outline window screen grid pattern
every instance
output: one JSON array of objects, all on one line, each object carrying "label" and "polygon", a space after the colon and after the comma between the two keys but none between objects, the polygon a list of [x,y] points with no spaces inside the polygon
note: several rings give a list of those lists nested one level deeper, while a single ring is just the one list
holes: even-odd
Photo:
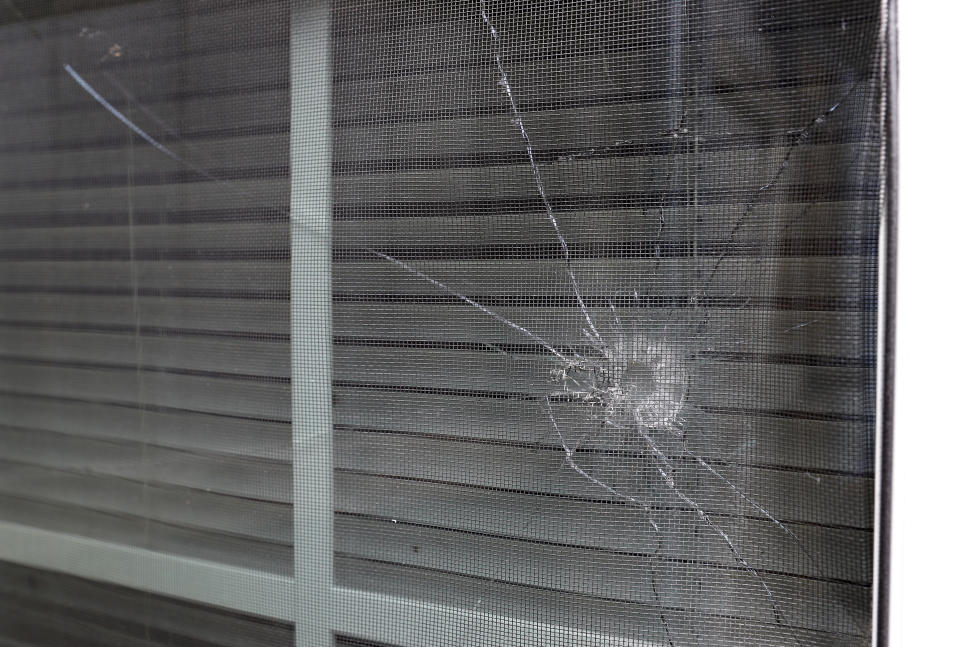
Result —
[{"label": "window screen grid pattern", "polygon": [[[330,98],[332,177],[294,177],[294,185],[315,185],[330,206],[332,321],[302,322],[290,308],[291,235],[309,240],[311,224],[291,215],[291,110],[291,48],[313,46],[289,37],[297,13],[286,3],[155,0],[36,10],[17,2],[0,7],[2,43],[0,285],[0,520],[288,578],[311,576],[294,563],[294,457],[291,370],[292,324],[332,343],[333,472],[330,491],[316,493],[334,509],[334,564],[337,589],[419,604],[424,613],[370,619],[370,625],[397,625],[397,643],[426,645],[436,622],[461,623],[463,644],[492,645],[481,618],[542,628],[537,644],[670,645],[864,645],[870,640],[878,231],[881,206],[881,2],[684,0],[639,2],[332,1],[330,34],[317,32],[315,46],[330,44],[331,64],[317,95]],[[0,638],[48,645],[96,624],[88,644],[208,644],[293,644],[292,624],[2,564],[12,583],[2,592],[5,608],[24,613]],[[361,625],[340,631],[339,645],[373,644]],[[63,621],[63,635],[37,621],[41,609]],[[85,597],[75,608],[59,589]]]},{"label": "window screen grid pattern", "polygon": [[464,3],[339,6],[333,32],[347,39],[334,61],[334,325],[338,581],[346,586],[562,626],[646,644],[860,644],[869,639],[878,157],[877,6],[797,3],[532,3]]}]

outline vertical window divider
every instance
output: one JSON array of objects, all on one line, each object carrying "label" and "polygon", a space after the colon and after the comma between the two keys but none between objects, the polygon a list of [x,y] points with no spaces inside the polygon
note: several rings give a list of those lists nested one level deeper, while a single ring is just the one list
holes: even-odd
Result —
[{"label": "vertical window divider", "polygon": [[290,199],[291,275],[292,428],[294,455],[294,535],[296,606],[296,645],[323,647],[333,645],[333,472],[331,246],[332,186],[331,82],[330,63],[331,41],[330,28],[331,14],[329,0],[295,0],[291,8],[290,59],[291,68]]}]

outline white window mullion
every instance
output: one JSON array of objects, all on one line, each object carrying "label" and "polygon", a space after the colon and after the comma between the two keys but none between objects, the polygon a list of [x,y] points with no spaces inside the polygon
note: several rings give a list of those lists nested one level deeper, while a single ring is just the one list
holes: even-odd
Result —
[{"label": "white window mullion", "polygon": [[331,381],[332,377],[331,220],[332,205],[331,144],[330,6],[328,0],[296,0],[291,8],[291,115],[290,148],[291,193],[290,227],[291,235],[291,309],[292,409],[294,460],[294,521],[297,645],[320,647],[332,645],[333,529],[333,430]]}]

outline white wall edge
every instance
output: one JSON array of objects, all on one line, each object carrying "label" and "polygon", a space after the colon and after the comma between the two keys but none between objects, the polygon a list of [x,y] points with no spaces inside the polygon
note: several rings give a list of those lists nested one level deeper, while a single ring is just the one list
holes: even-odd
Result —
[{"label": "white wall edge", "polygon": [[899,74],[899,162],[895,331],[895,375],[890,564],[890,647],[958,644],[956,591],[960,576],[956,514],[954,508],[960,492],[960,439],[957,404],[960,399],[960,349],[957,290],[960,273],[960,220],[956,213],[960,132],[957,126],[958,85],[953,76],[958,56],[960,4],[901,0],[898,4]]}]

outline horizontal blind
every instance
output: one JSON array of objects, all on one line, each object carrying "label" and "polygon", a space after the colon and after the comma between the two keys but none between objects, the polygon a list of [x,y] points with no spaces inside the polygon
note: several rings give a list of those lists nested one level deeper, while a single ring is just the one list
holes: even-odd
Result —
[{"label": "horizontal blind", "polygon": [[[334,12],[334,411],[336,427],[336,565],[339,586],[593,632],[598,643],[860,645],[869,640],[872,563],[872,471],[879,154],[878,101],[879,3],[790,2],[494,3],[337,3]],[[414,617],[394,619],[409,636],[430,632]],[[463,627],[468,644],[487,644]]]},{"label": "horizontal blind", "polygon": [[[173,582],[173,593],[204,602],[205,592],[191,589],[206,573],[262,574],[243,581],[254,585],[208,601],[240,608],[275,609],[275,584],[293,577],[293,503],[290,413],[289,278],[289,11],[285,4],[161,1],[51,6],[39,13],[13,2],[0,9],[2,54],[0,272],[0,520],[48,537],[50,532],[95,546],[148,551],[175,564],[211,564]],[[12,566],[4,615],[12,618],[0,635],[29,644],[293,644],[292,623],[281,626],[213,609]],[[135,572],[109,573],[130,566],[118,556],[97,577],[135,583]],[[51,583],[41,591],[24,590],[23,577]],[[138,570],[150,574],[153,562],[144,556]],[[61,624],[41,629],[45,614]]]},{"label": "horizontal blind", "polygon": [[[576,1],[332,2],[332,33],[290,39],[287,3],[147,1],[2,8],[0,179],[0,524],[38,542],[61,536],[86,557],[123,549],[122,575],[111,585],[3,563],[3,608],[23,613],[0,628],[0,639],[36,645],[86,639],[95,644],[291,644],[294,615],[312,612],[303,594],[317,588],[301,557],[326,551],[312,505],[294,507],[293,455],[310,469],[299,477],[335,508],[333,626],[342,645],[862,645],[870,641],[877,233],[880,204],[881,2],[703,0],[590,3]],[[291,213],[290,155],[323,156],[291,140],[291,60],[312,58],[296,48],[331,47],[332,131],[292,136],[332,140],[332,256],[333,330],[290,311],[291,269],[306,276],[327,250],[314,213]],[[291,338],[333,341],[333,485],[290,436],[296,400],[291,382]],[[117,586],[141,586],[128,565],[173,583],[159,596]],[[226,571],[245,586],[191,587],[203,577]],[[100,579],[86,563],[71,571],[60,554],[48,568]],[[306,619],[326,626],[326,607]],[[290,252],[291,231],[308,253]]]}]

